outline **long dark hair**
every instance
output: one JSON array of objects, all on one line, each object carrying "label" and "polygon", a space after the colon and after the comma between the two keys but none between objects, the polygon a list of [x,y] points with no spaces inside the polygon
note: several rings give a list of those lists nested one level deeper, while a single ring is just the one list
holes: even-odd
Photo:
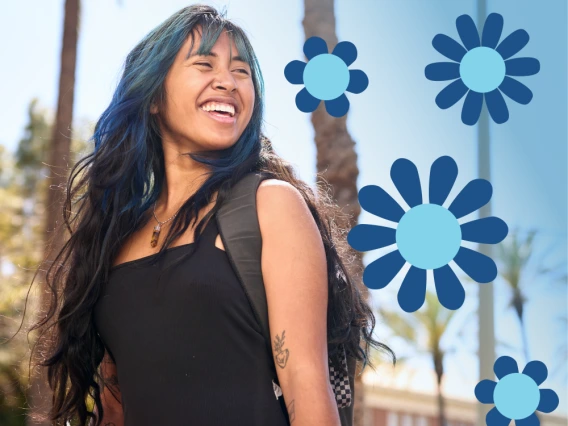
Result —
[{"label": "long dark hair", "polygon": [[[299,190],[308,206],[320,231],[325,250],[329,283],[328,316],[328,354],[332,363],[339,368],[339,348],[342,344],[348,355],[374,368],[369,359],[370,346],[395,356],[388,347],[372,338],[375,316],[343,265],[350,251],[342,231],[332,219],[343,215],[330,195],[332,189],[325,184],[319,185],[315,194],[311,187],[297,177],[292,167],[275,153],[270,142],[261,132],[264,109],[264,86],[257,59],[245,33],[213,8],[205,5],[193,5],[180,10],[148,34],[127,56],[122,76],[111,102],[97,122],[92,138],[94,151],[77,162],[72,168],[65,193],[62,224],[71,234],[47,270],[46,282],[53,296],[46,316],[29,329],[54,330],[46,341],[47,357],[38,364],[47,368],[49,385],[54,392],[49,418],[55,425],[78,420],[84,426],[89,418],[98,418],[98,426],[104,414],[100,396],[104,383],[99,368],[105,352],[105,347],[94,325],[93,309],[101,293],[102,284],[107,280],[112,261],[127,238],[145,225],[150,217],[147,213],[160,194],[165,176],[164,156],[157,118],[149,112],[151,103],[163,106],[165,77],[178,52],[189,36],[193,38],[196,25],[202,27],[202,41],[197,53],[208,54],[224,28],[251,67],[255,93],[255,103],[251,120],[236,143],[228,149],[184,154],[207,166],[207,179],[185,203],[173,221],[165,242],[155,260],[159,262],[168,246],[187,229],[192,221],[197,222],[198,213],[211,202],[212,196],[217,192],[216,204],[197,225],[194,232],[194,244],[199,244],[202,228],[209,218],[216,213],[234,184],[249,172],[261,172],[264,177],[285,180]],[[89,396],[94,399],[98,415],[89,411],[85,400]]]}]

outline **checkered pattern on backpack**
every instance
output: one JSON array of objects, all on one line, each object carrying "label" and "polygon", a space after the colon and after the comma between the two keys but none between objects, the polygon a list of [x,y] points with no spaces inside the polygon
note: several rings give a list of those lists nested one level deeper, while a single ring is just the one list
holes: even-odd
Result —
[{"label": "checkered pattern on backpack", "polygon": [[333,386],[338,408],[341,408],[350,406],[352,401],[352,395],[349,380],[345,349],[343,346],[340,357],[342,367],[340,372],[330,362],[329,366],[330,376],[330,381]]}]

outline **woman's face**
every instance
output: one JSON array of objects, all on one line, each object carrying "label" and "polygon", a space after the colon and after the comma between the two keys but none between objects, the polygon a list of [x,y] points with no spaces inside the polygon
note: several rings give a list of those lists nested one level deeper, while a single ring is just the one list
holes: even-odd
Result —
[{"label": "woman's face", "polygon": [[[186,61],[187,53],[191,46],[191,37],[188,38],[178,53],[165,81],[166,101],[165,109],[159,110],[154,105],[150,112],[159,113],[163,139],[183,144],[192,150],[213,150],[229,148],[237,141],[248,124],[252,115],[255,98],[254,86],[250,66],[238,57],[237,47],[224,30],[211,51],[211,56],[199,56],[195,54],[201,42],[201,27],[197,25],[191,55]],[[231,110],[219,116],[214,112],[207,112],[202,108],[211,109],[221,108],[226,109],[229,104],[234,107],[234,117]],[[221,98],[212,102],[206,102],[211,98]]]}]

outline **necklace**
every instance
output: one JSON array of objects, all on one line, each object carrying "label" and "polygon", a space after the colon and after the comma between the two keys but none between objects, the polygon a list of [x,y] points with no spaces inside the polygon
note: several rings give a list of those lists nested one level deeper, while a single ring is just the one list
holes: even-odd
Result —
[{"label": "necklace", "polygon": [[155,247],[158,243],[159,236],[161,231],[161,225],[165,224],[166,223],[172,219],[178,214],[181,209],[181,206],[177,213],[176,214],[167,220],[163,222],[160,222],[157,218],[155,214],[155,211],[156,203],[155,201],[153,211],[153,215],[155,219],[158,223],[153,229],[153,232],[151,242],[151,247]]}]

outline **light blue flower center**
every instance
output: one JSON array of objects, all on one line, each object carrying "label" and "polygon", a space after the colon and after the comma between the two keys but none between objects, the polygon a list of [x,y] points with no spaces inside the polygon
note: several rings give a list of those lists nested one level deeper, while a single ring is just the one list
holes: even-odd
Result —
[{"label": "light blue flower center", "polygon": [[528,376],[521,373],[512,373],[499,380],[494,390],[494,402],[496,407],[501,414],[508,418],[517,420],[526,418],[536,411],[540,401],[540,391],[535,381]]},{"label": "light blue flower center", "polygon": [[444,207],[434,204],[423,204],[415,207],[406,212],[401,219],[396,231],[396,242],[399,250],[404,259],[414,266],[423,269],[436,269],[449,263],[455,256],[460,248],[462,235],[460,226],[455,216]]},{"label": "light blue flower center", "polygon": [[303,79],[305,87],[311,95],[320,100],[329,100],[336,99],[344,93],[349,84],[350,76],[348,68],[344,61],[334,54],[320,54],[310,60],[304,68]]},{"label": "light blue flower center", "polygon": [[477,47],[467,52],[461,61],[459,69],[461,78],[466,86],[473,91],[481,93],[486,93],[495,90],[503,82],[506,72],[506,66],[502,57],[498,52],[491,48],[485,47]]}]

